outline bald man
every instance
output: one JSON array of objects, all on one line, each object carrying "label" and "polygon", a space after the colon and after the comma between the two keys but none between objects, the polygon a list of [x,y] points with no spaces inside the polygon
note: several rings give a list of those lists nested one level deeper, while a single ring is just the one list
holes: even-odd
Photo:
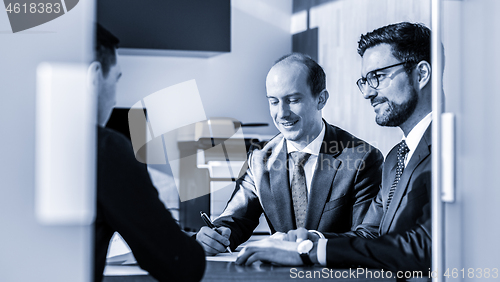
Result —
[{"label": "bald man", "polygon": [[343,130],[328,123],[322,119],[322,111],[329,97],[326,87],[326,77],[322,68],[308,56],[294,52],[278,60],[270,70],[266,80],[266,87],[271,117],[280,133],[268,141],[250,149],[247,161],[248,167],[245,173],[236,183],[235,190],[224,211],[214,222],[216,230],[204,226],[196,236],[208,255],[224,252],[227,246],[234,249],[249,238],[259,223],[259,217],[264,213],[272,233],[280,232],[284,233],[299,227],[305,228],[321,237],[321,232],[345,232],[353,230],[363,219],[373,198],[378,192],[381,179],[381,168],[383,157],[379,150]]}]

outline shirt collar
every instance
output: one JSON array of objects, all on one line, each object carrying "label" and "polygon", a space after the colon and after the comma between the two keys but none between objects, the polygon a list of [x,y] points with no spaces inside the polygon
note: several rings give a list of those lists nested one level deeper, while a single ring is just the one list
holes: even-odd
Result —
[{"label": "shirt collar", "polygon": [[414,152],[425,132],[430,124],[432,120],[432,112],[427,115],[410,131],[406,137],[403,137],[403,139],[406,143],[411,152]]},{"label": "shirt collar", "polygon": [[285,139],[286,141],[287,149],[287,153],[298,151],[304,152],[313,155],[318,156],[321,148],[322,142],[324,138],[325,134],[325,126],[323,122],[322,123],[322,128],[320,134],[310,143],[302,150],[299,150],[293,146],[293,144],[289,141]]}]

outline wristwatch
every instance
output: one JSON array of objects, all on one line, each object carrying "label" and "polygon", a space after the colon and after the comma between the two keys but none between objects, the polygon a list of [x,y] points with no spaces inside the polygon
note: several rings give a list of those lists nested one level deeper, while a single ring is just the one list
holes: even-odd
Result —
[{"label": "wristwatch", "polygon": [[312,265],[314,264],[309,257],[309,254],[313,247],[314,246],[312,241],[310,240],[305,240],[301,242],[300,242],[297,248],[297,250],[302,260],[305,265]]}]

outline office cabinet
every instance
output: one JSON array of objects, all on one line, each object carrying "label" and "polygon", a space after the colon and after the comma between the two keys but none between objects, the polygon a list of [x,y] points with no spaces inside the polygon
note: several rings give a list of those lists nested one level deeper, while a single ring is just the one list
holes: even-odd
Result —
[{"label": "office cabinet", "polygon": [[120,52],[133,50],[136,52],[147,51],[151,54],[170,54],[174,51],[183,54],[194,54],[198,56],[207,56],[230,51],[231,47],[230,32],[231,19],[230,0],[207,1],[203,0],[185,0],[181,1],[171,0],[145,0],[141,1],[127,0],[98,0],[97,5],[97,21],[120,38]]}]

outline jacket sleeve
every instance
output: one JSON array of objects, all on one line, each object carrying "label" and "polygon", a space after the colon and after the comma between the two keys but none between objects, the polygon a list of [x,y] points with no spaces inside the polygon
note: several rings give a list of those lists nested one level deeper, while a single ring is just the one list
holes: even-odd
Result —
[{"label": "jacket sleeve", "polygon": [[332,238],[345,237],[357,237],[371,239],[375,238],[379,236],[379,227],[383,216],[383,212],[382,193],[380,189],[376,197],[372,199],[371,203],[365,216],[362,223],[357,226],[354,231],[351,231],[343,233],[324,233],[324,236],[328,239]]},{"label": "jacket sleeve", "polygon": [[351,230],[354,231],[360,227],[360,224],[364,224],[365,215],[372,210],[371,204],[373,203],[379,191],[382,175],[382,165],[384,160],[383,156],[378,149],[371,147],[371,149],[366,152],[357,166],[357,171],[354,182],[354,195],[352,214]]},{"label": "jacket sleeve", "polygon": [[247,162],[242,168],[247,170],[236,182],[235,189],[221,216],[214,221],[214,225],[227,227],[231,229],[230,242],[230,248],[234,250],[241,244],[248,240],[252,234],[253,230],[258,226],[260,217],[263,211],[256,191],[252,169],[252,151],[250,151]]},{"label": "jacket sleeve", "polygon": [[123,237],[130,247],[140,266],[160,281],[200,281],[203,275],[205,267],[205,257],[203,249],[193,238],[189,237],[182,231],[158,197],[158,193],[151,181],[146,166],[136,160],[130,143],[125,137],[116,134],[106,137],[100,145],[98,173],[98,183],[97,202],[107,223]]},{"label": "jacket sleeve", "polygon": [[[356,266],[360,265],[364,267],[379,268],[392,271],[405,270],[426,271],[431,267],[431,252],[432,248],[431,231],[431,216],[430,197],[422,207],[421,215],[416,221],[414,226],[406,230],[400,230],[388,233],[374,239],[370,239],[359,237],[341,237],[329,239],[327,245],[327,265],[330,267],[349,266]],[[428,195],[430,195],[430,171],[429,171],[418,176],[414,184],[420,189],[427,189]]]}]

